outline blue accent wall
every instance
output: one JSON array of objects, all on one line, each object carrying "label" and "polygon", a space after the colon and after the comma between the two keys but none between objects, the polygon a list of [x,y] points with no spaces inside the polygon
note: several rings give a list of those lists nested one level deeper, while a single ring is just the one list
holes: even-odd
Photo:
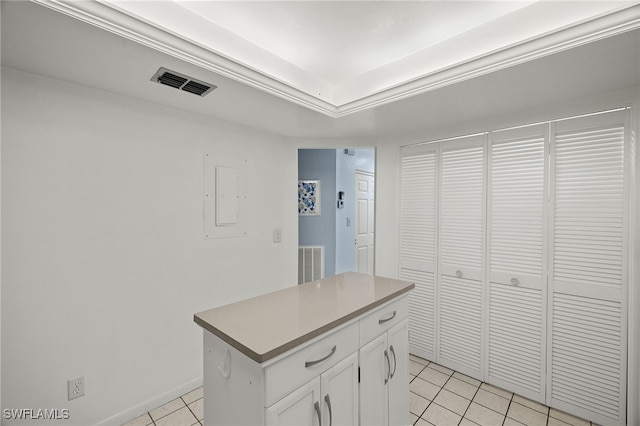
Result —
[{"label": "blue accent wall", "polygon": [[336,210],[336,249],[335,270],[336,274],[349,271],[355,271],[355,214],[355,174],[357,170],[375,173],[375,149],[352,149],[353,155],[346,154],[344,149],[336,150],[336,198],[339,191],[344,191],[345,195],[344,208]]},{"label": "blue accent wall", "polygon": [[[344,149],[298,149],[298,174],[299,180],[321,180],[321,216],[299,216],[299,245],[325,245],[325,277],[349,271],[355,271],[355,174],[357,170],[375,173],[375,149],[352,149],[353,155],[346,154]],[[343,208],[337,209],[337,197],[339,191],[343,191],[345,195]]]},{"label": "blue accent wall", "polygon": [[336,223],[336,151],[332,149],[299,149],[298,154],[298,180],[320,180],[320,216],[299,216],[299,245],[323,245],[325,249],[325,277],[335,275],[336,241],[335,227]]}]

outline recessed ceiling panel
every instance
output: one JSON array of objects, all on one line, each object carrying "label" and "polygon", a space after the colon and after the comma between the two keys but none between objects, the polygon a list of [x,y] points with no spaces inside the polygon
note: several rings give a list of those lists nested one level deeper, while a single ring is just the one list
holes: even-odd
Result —
[{"label": "recessed ceiling panel", "polygon": [[181,1],[179,4],[258,47],[268,51],[314,76],[334,86],[339,85],[369,71],[488,23],[495,19],[528,6],[533,1],[456,1],[452,2],[434,1],[353,1],[349,2],[329,1],[248,1],[237,2],[219,1]]}]

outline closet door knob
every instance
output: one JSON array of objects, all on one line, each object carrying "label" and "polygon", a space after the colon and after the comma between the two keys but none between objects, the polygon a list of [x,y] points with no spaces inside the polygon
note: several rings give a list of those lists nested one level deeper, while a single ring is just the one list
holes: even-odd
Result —
[{"label": "closet door knob", "polygon": [[457,270],[456,273],[456,277],[458,278],[462,278],[463,276],[463,274],[461,270]]},{"label": "closet door knob", "polygon": [[520,284],[520,282],[517,278],[513,277],[515,278],[511,278],[510,283],[515,286],[516,286]]}]

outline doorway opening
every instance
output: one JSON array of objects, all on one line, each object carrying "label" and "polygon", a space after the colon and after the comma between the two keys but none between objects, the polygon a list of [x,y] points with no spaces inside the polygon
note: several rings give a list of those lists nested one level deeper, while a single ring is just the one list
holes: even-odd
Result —
[{"label": "doorway opening", "polygon": [[346,272],[353,271],[374,274],[374,248],[375,210],[374,205],[375,183],[375,148],[348,148],[346,149],[298,149],[299,240],[298,261],[298,284]]}]

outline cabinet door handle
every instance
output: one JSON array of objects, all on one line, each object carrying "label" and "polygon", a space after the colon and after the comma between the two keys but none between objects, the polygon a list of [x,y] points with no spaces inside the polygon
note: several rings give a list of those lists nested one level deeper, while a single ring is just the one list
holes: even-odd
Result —
[{"label": "cabinet door handle", "polygon": [[517,278],[513,277],[515,278],[511,278],[510,283],[515,286],[517,286],[521,283],[520,282]]},{"label": "cabinet door handle", "polygon": [[395,374],[397,367],[397,360],[395,352],[393,345],[390,346],[390,351],[393,356],[394,364],[393,371],[390,375],[391,380]]},{"label": "cabinet door handle", "polygon": [[463,276],[463,272],[461,270],[457,270],[456,273],[456,277],[458,278],[462,278]]},{"label": "cabinet door handle", "polygon": [[329,414],[329,426],[332,426],[332,411],[330,399],[329,395],[328,393],[325,397],[325,401],[327,405]]},{"label": "cabinet door handle", "polygon": [[321,419],[321,414],[319,404],[317,401],[314,404],[314,408],[316,412],[318,420],[318,425],[321,426],[322,426]]},{"label": "cabinet door handle", "polygon": [[334,345],[329,354],[322,358],[317,360],[305,362],[305,368],[308,368],[324,361],[330,357],[335,353],[337,349],[337,345]]},{"label": "cabinet door handle", "polygon": [[379,324],[382,324],[391,320],[394,318],[395,318],[397,312],[394,310],[392,314],[387,318],[383,318],[379,319]]},{"label": "cabinet door handle", "polygon": [[387,373],[387,377],[385,379],[384,384],[386,385],[388,383],[390,375],[391,369],[390,360],[389,355],[387,350],[385,348],[384,355],[385,359],[386,359],[388,371]]}]

